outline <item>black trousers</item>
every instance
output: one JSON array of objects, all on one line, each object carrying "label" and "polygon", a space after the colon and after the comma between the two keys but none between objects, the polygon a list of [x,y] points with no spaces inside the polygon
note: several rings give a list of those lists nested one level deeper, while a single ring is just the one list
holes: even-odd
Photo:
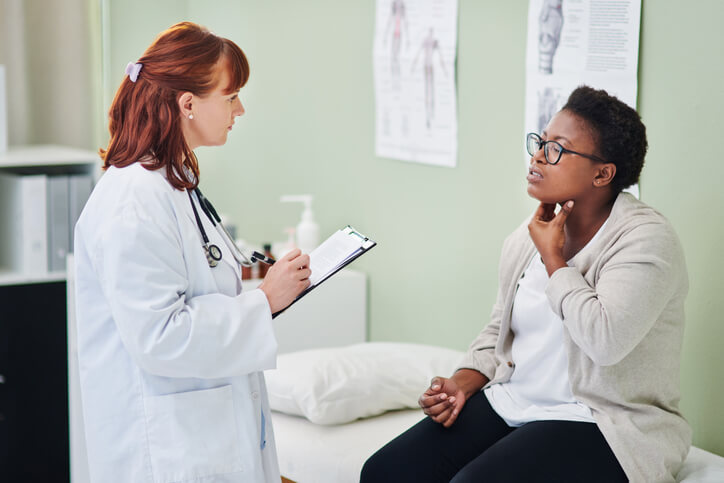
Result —
[{"label": "black trousers", "polygon": [[427,417],[369,457],[362,470],[360,483],[409,482],[452,482],[457,483],[480,482],[557,482],[613,483],[628,481],[622,469],[595,423],[560,421],[540,421],[528,423],[518,428],[509,427],[491,407],[485,395],[481,392],[469,399],[454,424],[448,429]]}]

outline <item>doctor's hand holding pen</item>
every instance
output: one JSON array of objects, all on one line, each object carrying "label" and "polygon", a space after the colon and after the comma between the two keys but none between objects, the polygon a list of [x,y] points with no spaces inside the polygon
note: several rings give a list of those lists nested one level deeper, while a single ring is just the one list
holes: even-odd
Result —
[{"label": "doctor's hand holding pen", "polygon": [[279,312],[291,304],[298,295],[310,285],[309,279],[311,272],[309,267],[310,259],[308,254],[302,254],[301,250],[295,249],[276,261],[269,269],[263,281],[259,287],[265,294],[269,303],[272,314]]}]

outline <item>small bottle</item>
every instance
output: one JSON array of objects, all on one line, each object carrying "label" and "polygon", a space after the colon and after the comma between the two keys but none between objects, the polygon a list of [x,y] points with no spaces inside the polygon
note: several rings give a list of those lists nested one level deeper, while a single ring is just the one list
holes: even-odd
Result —
[{"label": "small bottle", "polygon": [[[270,267],[270,265],[263,263],[259,263],[259,277],[257,278],[263,279],[266,275],[266,274]],[[273,258],[271,251],[271,243],[263,244],[263,248],[264,252],[263,252],[266,257]]]},{"label": "small bottle", "polygon": [[275,242],[272,246],[272,252],[280,259],[290,252],[296,248],[295,239],[295,233],[296,229],[293,227],[287,227],[284,231],[287,235],[287,240],[282,242]]},{"label": "small bottle", "polygon": [[281,202],[299,202],[304,203],[304,209],[299,223],[296,228],[296,245],[304,253],[310,253],[319,245],[319,225],[315,222],[313,213],[311,207],[313,197],[308,194],[304,195],[285,195],[281,197]]},{"label": "small bottle", "polygon": [[252,266],[241,265],[241,270],[242,280],[248,280],[252,279]]}]

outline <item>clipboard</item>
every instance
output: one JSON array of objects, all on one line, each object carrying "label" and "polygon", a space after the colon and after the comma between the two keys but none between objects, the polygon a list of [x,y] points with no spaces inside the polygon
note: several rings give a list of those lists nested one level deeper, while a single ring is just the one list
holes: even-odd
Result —
[{"label": "clipboard", "polygon": [[377,243],[362,234],[351,226],[347,225],[333,234],[326,240],[310,253],[310,267],[313,273],[310,277],[311,285],[296,297],[288,306],[272,315],[274,319],[314,289],[375,246]]}]

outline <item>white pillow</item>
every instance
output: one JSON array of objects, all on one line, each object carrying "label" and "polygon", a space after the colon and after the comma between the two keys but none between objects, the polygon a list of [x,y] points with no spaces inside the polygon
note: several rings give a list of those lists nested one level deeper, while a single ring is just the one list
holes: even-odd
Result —
[{"label": "white pillow", "polygon": [[449,377],[460,361],[464,353],[449,349],[426,345],[384,342],[374,342],[335,348],[314,349],[278,355],[277,370],[270,370],[265,373],[271,409],[285,413],[303,416],[316,424],[340,424],[363,418],[377,415],[390,410],[418,407],[417,402],[419,397],[427,388],[433,376]]}]

